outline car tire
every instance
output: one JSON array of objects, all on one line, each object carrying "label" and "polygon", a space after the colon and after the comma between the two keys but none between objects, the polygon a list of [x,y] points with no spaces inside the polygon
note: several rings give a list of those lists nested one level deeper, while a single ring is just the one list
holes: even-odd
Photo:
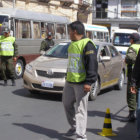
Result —
[{"label": "car tire", "polygon": [[120,77],[117,85],[115,85],[115,89],[118,90],[122,90],[124,84],[125,76],[124,72],[122,71],[120,75]]},{"label": "car tire", "polygon": [[96,100],[97,95],[100,93],[100,84],[98,79],[96,82],[91,85],[91,89],[89,97],[89,100],[93,101]]},{"label": "car tire", "polygon": [[18,79],[22,77],[24,72],[24,64],[22,60],[20,59],[18,59],[15,66],[15,77]]}]

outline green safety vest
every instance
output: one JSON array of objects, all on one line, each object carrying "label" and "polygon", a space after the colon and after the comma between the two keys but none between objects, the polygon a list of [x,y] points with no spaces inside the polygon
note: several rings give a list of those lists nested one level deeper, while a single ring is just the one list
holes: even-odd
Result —
[{"label": "green safety vest", "polygon": [[76,83],[84,81],[86,77],[86,73],[84,65],[82,59],[83,61],[83,51],[86,45],[89,41],[95,46],[93,42],[88,38],[84,38],[86,39],[80,39],[82,40],[72,42],[69,47],[68,50],[68,62],[67,75],[67,79],[65,79],[69,82],[78,82]]},{"label": "green safety vest", "polygon": [[[135,50],[137,56],[140,48],[140,44],[133,44],[129,47],[132,48]],[[128,69],[127,67],[126,74],[127,76],[128,74]],[[128,54],[128,51],[127,52]],[[134,64],[133,65],[134,67]]]},{"label": "green safety vest", "polygon": [[15,41],[15,37],[8,37],[0,36],[0,56],[13,56],[14,54],[14,48],[13,44]]}]

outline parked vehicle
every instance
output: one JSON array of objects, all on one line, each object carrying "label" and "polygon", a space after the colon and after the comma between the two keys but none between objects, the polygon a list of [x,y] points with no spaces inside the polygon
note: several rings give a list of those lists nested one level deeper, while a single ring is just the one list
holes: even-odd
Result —
[{"label": "parked vehicle", "polygon": [[[68,52],[68,47],[70,43],[71,42],[64,42],[56,45],[48,50],[45,55],[39,57],[35,60],[28,64],[26,66],[23,78],[24,83],[24,87],[28,89],[31,93],[45,92],[45,93],[49,92],[54,93],[62,93],[65,82],[67,64]],[[97,56],[99,68],[98,71],[98,79],[95,84],[92,84],[92,87],[90,93],[90,97],[93,101],[94,100],[99,92],[103,89],[111,86],[115,86],[117,89],[121,90],[123,86],[125,74],[125,68],[123,59],[121,55],[111,43],[103,43],[105,42],[99,43],[95,42],[97,48],[98,54]]]}]

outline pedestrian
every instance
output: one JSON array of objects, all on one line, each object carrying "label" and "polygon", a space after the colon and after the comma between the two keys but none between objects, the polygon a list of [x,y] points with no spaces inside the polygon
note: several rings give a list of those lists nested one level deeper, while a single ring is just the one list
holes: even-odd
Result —
[{"label": "pedestrian", "polygon": [[3,35],[0,36],[0,49],[1,65],[1,70],[2,78],[4,81],[4,86],[7,86],[7,82],[8,78],[10,78],[12,82],[12,86],[15,86],[16,85],[15,80],[14,62],[16,62],[18,53],[18,47],[15,42],[15,37],[10,36],[10,29],[7,27],[5,27],[3,31]]},{"label": "pedestrian", "polygon": [[135,118],[136,102],[136,95],[131,93],[130,87],[131,83],[132,72],[133,68],[136,58],[136,57],[138,53],[138,51],[140,47],[140,37],[138,33],[134,33],[130,35],[130,40],[131,46],[129,47],[127,52],[126,55],[125,61],[127,65],[127,102],[129,109],[129,114],[125,121],[132,122],[134,122],[136,118]]},{"label": "pedestrian", "polygon": [[54,43],[52,36],[52,33],[50,32],[48,32],[47,36],[48,37],[41,42],[40,50],[40,54],[44,54],[46,50],[47,51],[52,45],[53,47]]},{"label": "pedestrian", "polygon": [[67,119],[70,126],[70,128],[65,135],[66,136],[71,136],[76,134],[77,137],[76,140],[87,140],[86,133],[87,117],[87,113],[88,99],[91,86],[97,79],[97,71],[98,67],[96,49],[94,44],[89,38],[85,38],[85,29],[83,24],[79,21],[76,21],[69,24],[69,33],[71,41],[72,41],[68,49],[68,62],[67,73],[66,82],[64,87],[63,100],[62,98]]},{"label": "pedestrian", "polygon": [[137,116],[136,114],[137,118],[137,131],[139,140],[140,140],[140,49],[138,55],[139,56],[137,56],[133,71],[132,76],[131,88],[131,92],[135,95],[138,94],[137,103],[137,114],[136,112]]}]

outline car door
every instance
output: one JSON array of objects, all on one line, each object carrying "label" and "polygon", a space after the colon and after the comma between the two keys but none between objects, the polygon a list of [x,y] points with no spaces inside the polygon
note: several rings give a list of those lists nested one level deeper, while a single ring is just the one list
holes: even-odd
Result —
[{"label": "car door", "polygon": [[109,44],[109,48],[111,55],[112,67],[112,71],[111,75],[112,79],[112,84],[117,82],[119,79],[122,68],[122,58],[120,54],[119,56],[119,53],[114,46],[110,45]]},{"label": "car door", "polygon": [[106,46],[108,45],[102,45],[99,50],[99,62],[98,64],[99,68],[99,72],[101,80],[101,88],[105,88],[105,87],[109,86],[109,82],[111,79],[111,75],[110,77],[111,73],[110,75],[112,67],[112,63],[110,58],[111,58],[108,47]]}]

